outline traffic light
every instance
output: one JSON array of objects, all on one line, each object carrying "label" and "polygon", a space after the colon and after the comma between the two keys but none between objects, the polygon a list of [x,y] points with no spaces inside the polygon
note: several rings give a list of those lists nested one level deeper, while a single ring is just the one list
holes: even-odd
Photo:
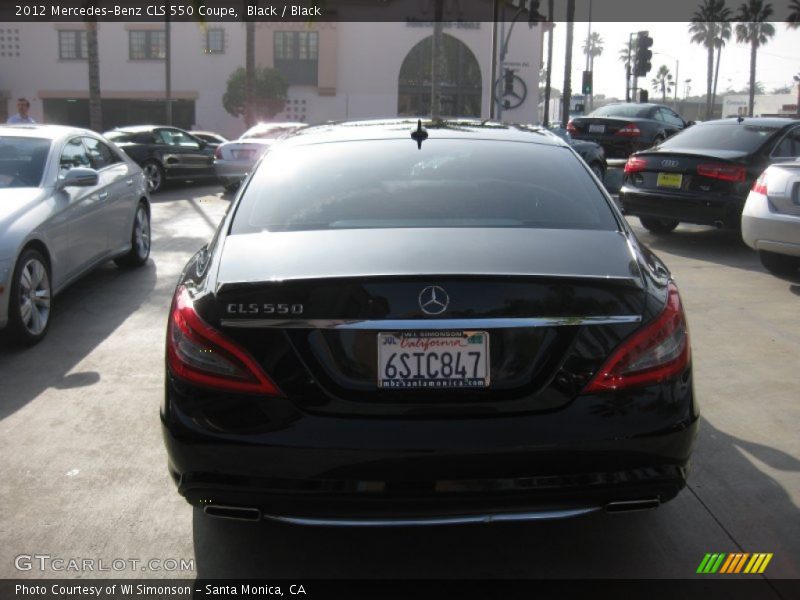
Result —
[{"label": "traffic light", "polygon": [[529,27],[535,26],[540,22],[547,21],[546,17],[539,12],[540,8],[540,0],[530,0],[528,9],[529,13],[528,23]]},{"label": "traffic light", "polygon": [[591,71],[583,71],[582,84],[582,93],[585,95],[591,95],[593,86],[593,75]]},{"label": "traffic light", "polygon": [[511,69],[505,69],[504,74],[504,95],[508,95],[514,93],[514,87],[515,71]]},{"label": "traffic light", "polygon": [[634,77],[645,76],[652,68],[651,62],[652,52],[650,48],[653,44],[653,39],[649,36],[649,32],[645,31],[640,31],[637,36],[635,60],[634,61]]},{"label": "traffic light", "polygon": [[639,99],[640,103],[648,103],[649,99],[649,94],[647,90],[643,89],[642,88],[639,92]]}]

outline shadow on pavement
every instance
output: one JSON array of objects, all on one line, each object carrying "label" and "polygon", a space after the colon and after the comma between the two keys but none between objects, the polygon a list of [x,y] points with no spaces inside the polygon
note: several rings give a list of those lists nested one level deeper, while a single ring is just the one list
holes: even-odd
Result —
[{"label": "shadow on pavement", "polygon": [[634,221],[639,239],[658,254],[665,253],[701,261],[710,262],[746,270],[763,272],[757,253],[744,243],[738,230],[721,229],[682,225],[667,235],[655,235],[637,226],[639,221]]},{"label": "shadow on pavement", "polygon": [[[147,264],[137,270],[120,269],[109,263],[92,272],[69,287],[54,299],[50,327],[47,336],[35,347],[23,348],[12,347],[6,337],[0,337],[0,377],[2,384],[0,391],[0,419],[7,417],[36,397],[47,388],[67,389],[93,385],[100,381],[102,374],[93,371],[70,373],[72,369],[144,303],[156,285],[157,271],[155,264],[151,258]],[[14,390],[6,394],[3,390]]]},{"label": "shadow on pavement", "polygon": [[659,578],[692,578],[706,552],[775,552],[768,575],[797,578],[800,553],[800,521],[797,508],[779,483],[754,465],[745,454],[752,454],[775,468],[796,471],[799,461],[775,449],[734,438],[704,422],[694,457],[695,468],[688,488],[671,502],[653,511],[617,514],[596,513],[585,517],[559,521],[423,528],[358,529],[288,526],[264,522],[256,524],[212,519],[194,508],[193,537],[198,578],[248,577],[253,578],[573,578],[588,577]]}]

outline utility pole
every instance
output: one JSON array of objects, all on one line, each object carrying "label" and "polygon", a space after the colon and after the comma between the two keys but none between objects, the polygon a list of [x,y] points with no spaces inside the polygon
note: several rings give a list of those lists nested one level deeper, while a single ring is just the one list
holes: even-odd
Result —
[{"label": "utility pole", "polygon": [[431,89],[431,104],[430,111],[432,120],[437,120],[441,118],[441,104],[440,81],[442,70],[441,54],[443,49],[443,4],[444,0],[434,0],[434,31],[432,39]]},{"label": "utility pole", "polygon": [[548,37],[548,52],[545,89],[544,110],[544,119],[543,123],[545,127],[549,127],[549,115],[551,88],[552,60],[553,50],[553,37],[555,25],[553,21],[554,4],[554,0],[548,0],[548,21],[550,27]]},{"label": "utility pole", "polygon": [[[585,70],[588,72],[592,69],[591,53],[593,49],[591,45],[592,21],[592,0],[589,0],[588,17],[588,26],[586,46],[586,66]],[[592,93],[588,94],[586,105],[585,114],[588,114],[593,109],[593,89]]]},{"label": "utility pole", "polygon": [[569,119],[571,99],[571,72],[572,52],[574,28],[575,0],[568,0],[567,5],[567,34],[565,64],[565,69],[561,124],[566,129]]},{"label": "utility pole", "polygon": [[165,33],[165,70],[166,124],[170,126],[173,125],[172,104],[171,75],[171,35],[170,2],[166,2]]}]

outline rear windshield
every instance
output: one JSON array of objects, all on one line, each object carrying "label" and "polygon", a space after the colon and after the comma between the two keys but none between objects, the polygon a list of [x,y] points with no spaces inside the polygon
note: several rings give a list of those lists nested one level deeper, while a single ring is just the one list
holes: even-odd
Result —
[{"label": "rear windshield", "polygon": [[701,149],[712,149],[738,151],[750,153],[754,152],[774,134],[778,131],[780,127],[755,124],[738,123],[734,121],[721,121],[699,124],[682,131],[661,144],[660,148]]},{"label": "rear windshield", "polygon": [[31,187],[36,187],[40,186],[46,161],[48,156],[51,143],[49,139],[8,136],[0,136],[0,188]]},{"label": "rear windshield", "polygon": [[615,230],[618,225],[604,196],[580,160],[567,148],[528,143],[499,141],[427,139],[420,150],[412,139],[338,142],[303,146],[275,147],[264,158],[244,192],[232,224],[232,234],[267,231],[417,227],[513,227]]},{"label": "rear windshield", "polygon": [[635,105],[609,105],[596,109],[587,116],[594,117],[609,117],[646,118],[652,110],[651,106],[642,107]]},{"label": "rear windshield", "polygon": [[254,138],[261,139],[274,139],[292,133],[300,128],[292,126],[293,127],[274,127],[251,130],[248,131],[243,134],[240,139],[250,139]]}]

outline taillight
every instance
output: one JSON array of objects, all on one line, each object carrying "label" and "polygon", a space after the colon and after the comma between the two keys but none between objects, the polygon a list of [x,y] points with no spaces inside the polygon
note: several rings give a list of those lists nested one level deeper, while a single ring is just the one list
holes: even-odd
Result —
[{"label": "taillight", "polygon": [[668,288],[668,296],[666,306],[657,318],[622,342],[581,393],[598,393],[654,385],[680,375],[686,368],[690,359],[690,349],[688,331],[677,287],[670,281]]},{"label": "taillight", "polygon": [[632,156],[628,158],[628,159],[624,167],[624,174],[639,172],[645,170],[647,166],[647,160],[644,158]]},{"label": "taillight", "polygon": [[181,285],[176,292],[172,305],[167,334],[167,356],[169,368],[173,375],[197,385],[224,391],[280,396],[281,392],[247,351],[202,320],[195,310],[190,296],[186,288]]},{"label": "taillight", "polygon": [[754,183],[751,189],[752,191],[763,195],[767,195],[768,191],[766,183],[766,173],[762,173]]},{"label": "taillight", "polygon": [[744,167],[736,165],[730,165],[713,163],[707,164],[699,164],[696,168],[698,174],[705,177],[734,182],[743,182],[746,178],[746,171]]},{"label": "taillight", "polygon": [[214,154],[214,158],[217,159],[222,159],[222,151],[221,146],[217,146],[215,149]]},{"label": "taillight", "polygon": [[640,129],[633,123],[629,123],[617,131],[616,135],[626,137],[638,137],[641,133]]},{"label": "taillight", "polygon": [[569,121],[566,128],[568,133],[571,135],[578,133],[578,129],[576,127],[573,122]]}]

